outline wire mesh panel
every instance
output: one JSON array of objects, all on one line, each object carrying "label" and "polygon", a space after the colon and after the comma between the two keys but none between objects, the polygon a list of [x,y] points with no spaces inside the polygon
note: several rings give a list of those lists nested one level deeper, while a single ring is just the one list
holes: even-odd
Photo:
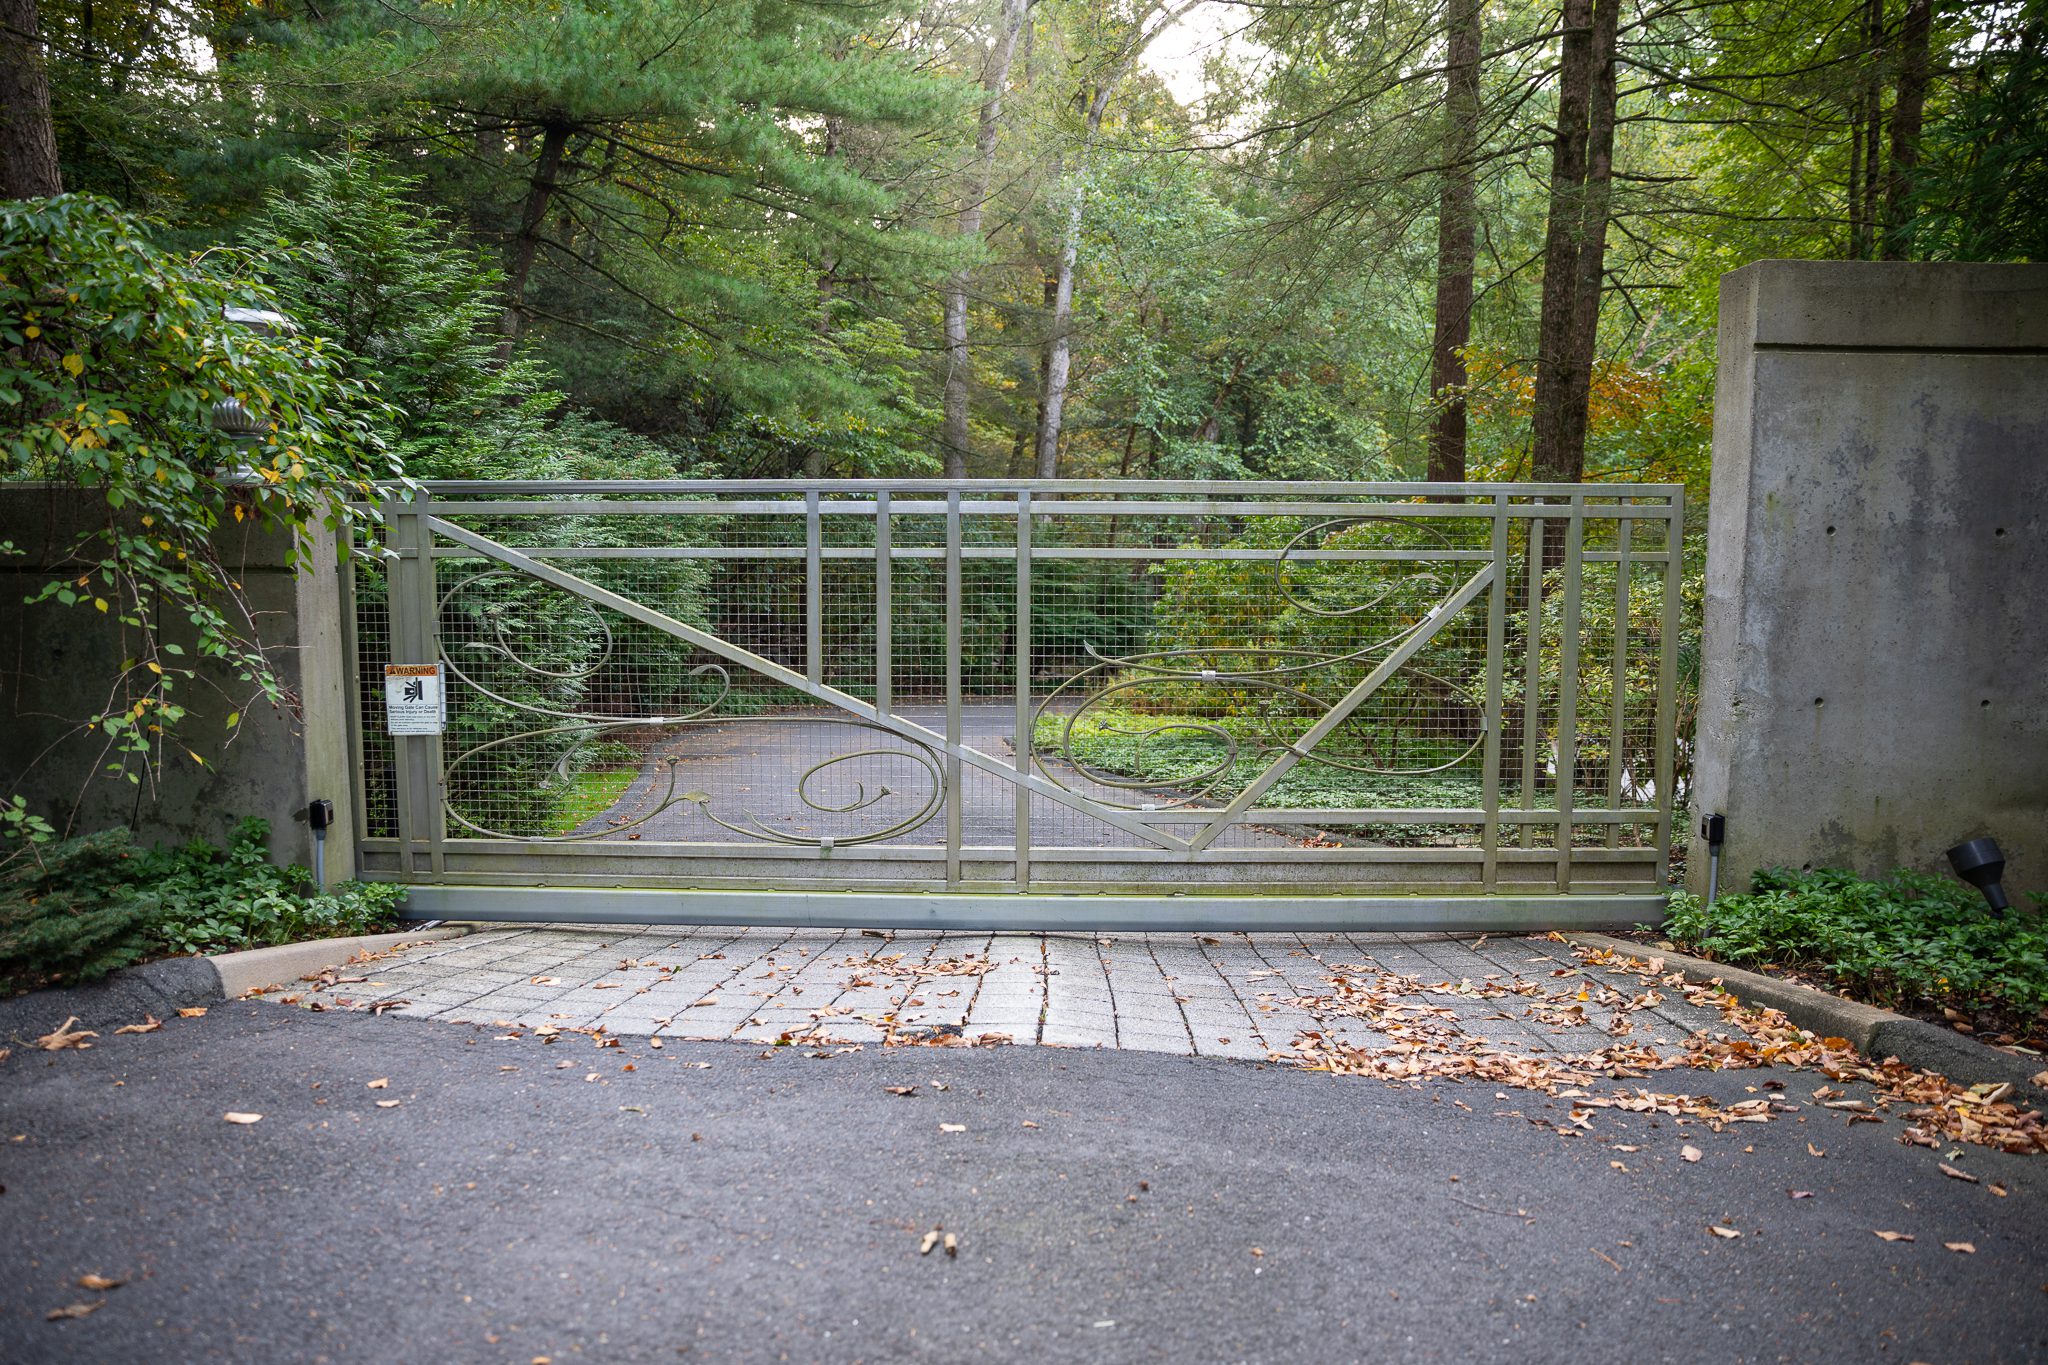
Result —
[{"label": "wire mesh panel", "polygon": [[[419,881],[1020,891],[1609,891],[1658,885],[1670,842],[1679,492],[1665,487],[1019,483],[444,484],[387,509],[393,555],[354,586],[366,871]],[[441,664],[448,705],[442,734],[391,737],[377,675],[385,662]]]}]

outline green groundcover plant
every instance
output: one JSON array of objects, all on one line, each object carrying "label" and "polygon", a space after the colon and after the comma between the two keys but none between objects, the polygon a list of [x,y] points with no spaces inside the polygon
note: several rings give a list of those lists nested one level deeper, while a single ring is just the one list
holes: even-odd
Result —
[{"label": "green groundcover plant", "polygon": [[125,966],[164,955],[217,952],[300,940],[372,932],[393,927],[403,887],[346,882],[328,893],[312,894],[305,868],[273,866],[265,856],[266,820],[241,820],[224,849],[200,840],[176,848],[136,849],[123,828],[22,849],[0,866],[0,992],[93,981]]},{"label": "green groundcover plant", "polygon": [[1991,914],[1976,891],[1950,879],[1904,871],[1873,882],[1834,869],[1803,872],[1772,870],[1757,874],[1752,893],[1721,896],[1711,907],[1689,893],[1674,894],[1663,932],[1681,947],[1732,965],[1776,967],[1810,972],[1874,1005],[1926,1013],[1949,1010],[2019,1039],[2038,1042],[2048,1033],[2048,927],[2041,912],[2048,898],[2035,896],[2033,909],[2017,907],[2002,916]]}]

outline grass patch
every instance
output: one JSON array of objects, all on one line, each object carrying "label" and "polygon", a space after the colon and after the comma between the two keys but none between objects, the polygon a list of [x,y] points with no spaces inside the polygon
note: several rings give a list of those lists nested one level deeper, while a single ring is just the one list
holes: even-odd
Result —
[{"label": "grass patch", "polygon": [[557,835],[572,833],[586,822],[610,811],[626,793],[639,773],[637,765],[585,770],[576,774],[556,795],[546,834]]},{"label": "grass patch", "polygon": [[1731,965],[1777,969],[1811,976],[1870,1004],[1965,1024],[1990,1041],[2048,1046],[2048,931],[2040,914],[2048,899],[2036,894],[2033,914],[2017,908],[2001,917],[1992,915],[1975,890],[1947,878],[1901,871],[1876,882],[1831,869],[1807,873],[1773,870],[1757,874],[1752,893],[1721,896],[1711,908],[1685,892],[1673,896],[1663,933],[1685,950]]},{"label": "grass patch", "polygon": [[[1040,756],[1059,757],[1069,751],[1089,772],[1154,783],[1170,791],[1199,792],[1216,801],[1228,801],[1271,765],[1275,756],[1251,747],[1263,734],[1251,717],[1195,718],[1104,709],[1092,709],[1075,721],[1069,739],[1066,715],[1042,715],[1034,731]],[[1297,764],[1261,796],[1259,805],[1300,809],[1395,808],[1479,808],[1483,799],[1483,786],[1476,772],[1450,772],[1417,776],[1391,776],[1354,772],[1309,761]],[[1330,832],[1400,846],[1431,845],[1446,837],[1479,838],[1477,822],[1470,825],[1388,824],[1330,826]],[[1240,747],[1233,762],[1210,782],[1202,778],[1228,754],[1228,745],[1209,726],[1218,726],[1238,737]]]}]

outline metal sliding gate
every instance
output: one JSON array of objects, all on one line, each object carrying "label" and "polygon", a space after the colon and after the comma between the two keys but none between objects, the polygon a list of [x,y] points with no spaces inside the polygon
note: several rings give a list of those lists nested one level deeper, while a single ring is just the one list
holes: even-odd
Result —
[{"label": "metal sliding gate", "polygon": [[1306,483],[690,481],[430,484],[422,496],[385,503],[379,555],[349,573],[361,875],[411,884],[413,914],[481,918],[1043,927],[1394,928],[1565,927],[1651,918],[1671,845],[1683,506],[1676,486]]}]

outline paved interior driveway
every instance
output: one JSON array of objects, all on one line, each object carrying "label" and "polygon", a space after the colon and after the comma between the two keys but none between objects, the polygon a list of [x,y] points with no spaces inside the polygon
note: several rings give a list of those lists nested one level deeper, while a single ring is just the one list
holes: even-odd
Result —
[{"label": "paved interior driveway", "polygon": [[[846,723],[849,718],[832,708],[814,707],[687,726],[652,746],[648,761],[611,810],[578,828],[583,833],[614,829],[655,811],[629,831],[647,839],[726,842],[747,837],[719,827],[703,809],[741,827],[811,838],[827,835],[842,839],[888,827],[919,812],[933,789],[928,774],[909,757],[916,747],[902,739]],[[1008,780],[968,768],[960,789],[963,844],[1006,848],[1014,841],[1016,789]],[[1032,817],[1037,843],[1071,847],[1130,848],[1151,846],[1134,834],[1042,797],[1034,797]],[[964,745],[998,760],[1006,770],[1014,763],[1015,708],[1012,704],[968,703],[961,708]],[[1123,807],[1170,797],[1115,789],[1085,777],[1068,764],[1050,764],[1056,780],[1078,794]],[[1295,847],[1298,841],[1272,830],[1242,826],[1229,832],[1228,847]],[[943,705],[907,704],[894,707],[896,714],[943,736],[946,723]],[[944,815],[934,814],[927,822],[887,842],[920,845],[944,844]],[[673,792],[701,791],[711,798],[704,808],[684,801],[656,810],[671,791],[671,769],[657,762],[673,758]],[[806,804],[799,789],[806,773],[818,768],[807,793],[822,806],[861,806],[844,814]],[[832,759],[864,750],[884,751],[820,769]]]},{"label": "paved interior driveway", "polygon": [[[451,1021],[681,1039],[852,1044],[952,1036],[1009,1043],[1124,1049],[1262,1060],[1291,1047],[1304,1030],[1356,1046],[1385,1047],[1425,1020],[1439,1036],[1525,1055],[1585,1053],[1622,1039],[1670,1049],[1719,1016],[1670,989],[1645,1002],[1640,978],[1580,962],[1567,945],[1547,938],[1368,934],[988,934],[603,926],[520,926],[421,944],[309,989],[290,985],[279,994],[305,1006],[373,1008]],[[1380,984],[1411,1004],[1363,1012],[1331,988],[1336,979]]]}]

